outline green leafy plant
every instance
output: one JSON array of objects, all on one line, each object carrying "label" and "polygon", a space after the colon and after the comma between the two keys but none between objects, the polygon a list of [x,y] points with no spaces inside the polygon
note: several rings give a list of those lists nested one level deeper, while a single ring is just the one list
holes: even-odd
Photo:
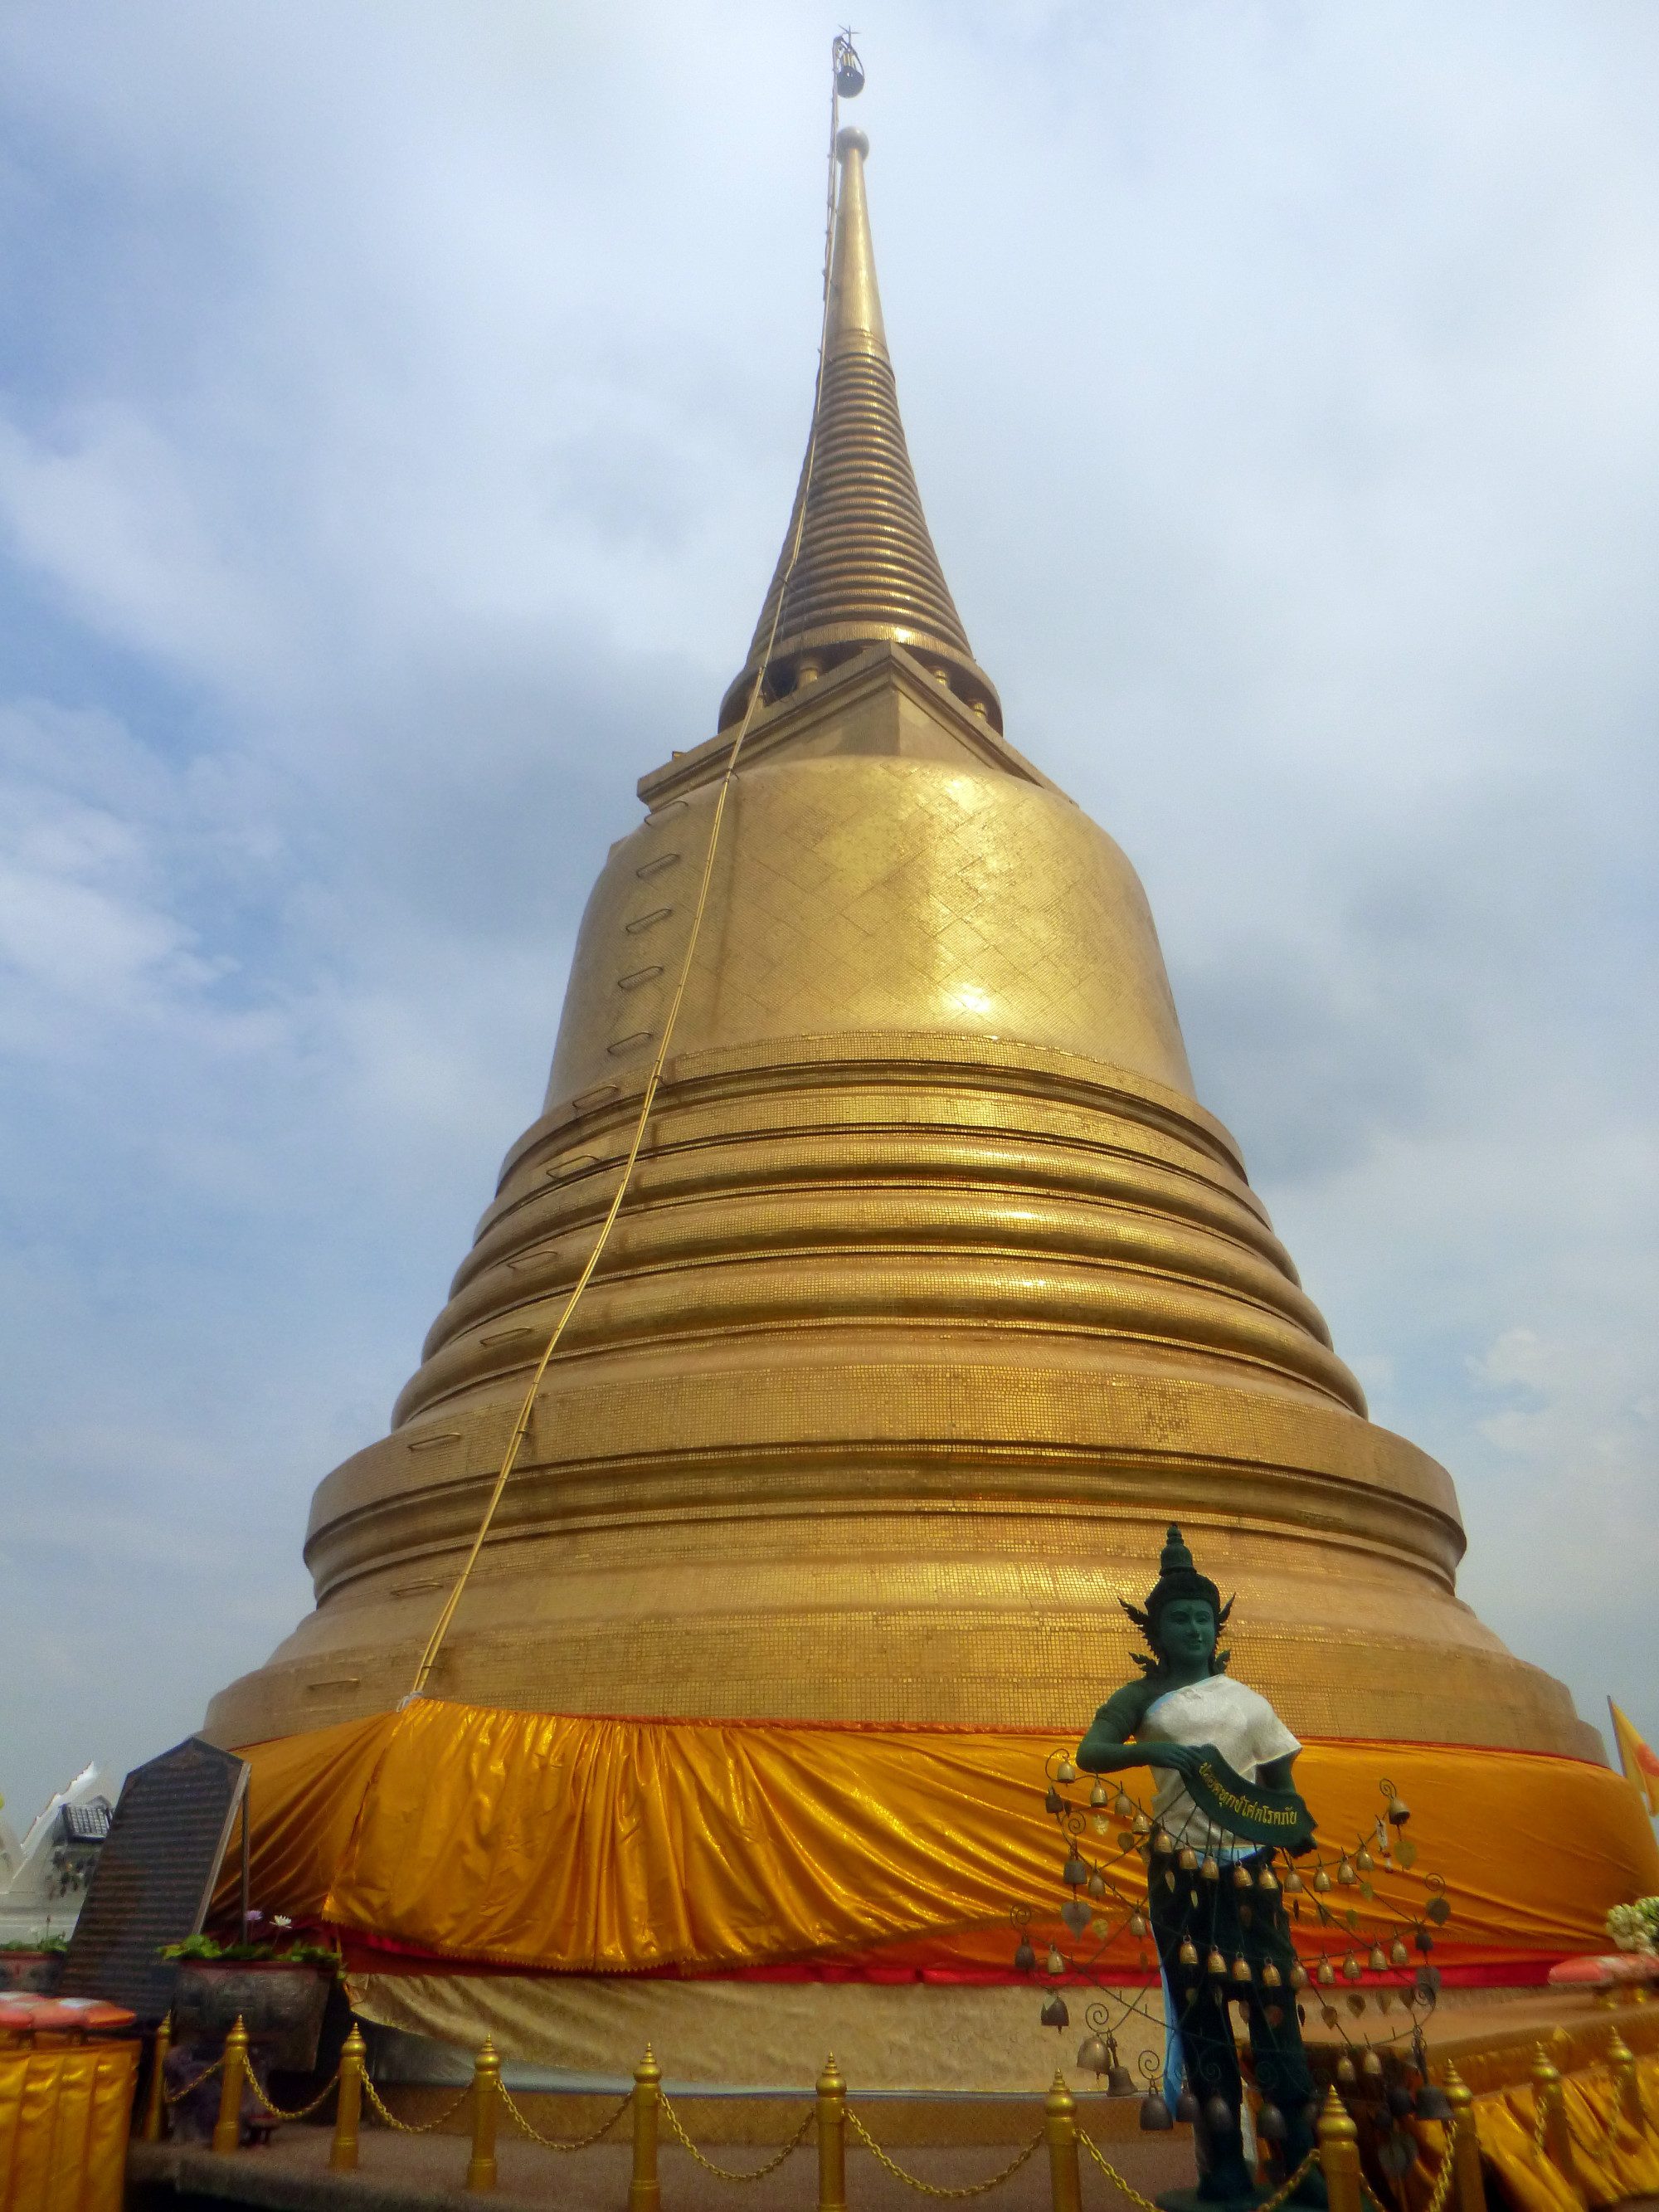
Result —
[{"label": "green leafy plant", "polygon": [[224,1964],[276,1963],[300,1966],[325,1966],[337,1970],[342,1961],[334,1949],[303,1942],[261,1941],[222,1944],[208,1934],[196,1934],[177,1944],[161,1947],[160,1955],[166,1960]]},{"label": "green leafy plant", "polygon": [[63,1935],[49,1933],[42,1936],[0,1942],[0,1953],[14,1954],[62,1955],[68,1950],[68,1937]]}]

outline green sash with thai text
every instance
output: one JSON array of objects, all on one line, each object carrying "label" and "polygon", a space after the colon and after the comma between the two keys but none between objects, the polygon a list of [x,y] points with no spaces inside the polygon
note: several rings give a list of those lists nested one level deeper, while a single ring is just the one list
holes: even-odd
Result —
[{"label": "green sash with thai text", "polygon": [[1315,1823],[1307,1806],[1295,1790],[1278,1790],[1243,1778],[1211,1747],[1204,1747],[1205,1755],[1195,1772],[1187,1778],[1185,1787],[1196,1805],[1213,1823],[1244,1842],[1282,1848],[1294,1854],[1306,1849],[1313,1839]]}]

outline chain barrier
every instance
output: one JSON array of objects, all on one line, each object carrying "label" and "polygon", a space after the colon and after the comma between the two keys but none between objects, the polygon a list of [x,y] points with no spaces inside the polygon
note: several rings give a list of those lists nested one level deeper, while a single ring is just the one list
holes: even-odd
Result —
[{"label": "chain barrier", "polygon": [[1545,2148],[1548,2119],[1548,2102],[1547,2098],[1534,2091],[1535,2118],[1533,2145],[1534,2154],[1540,2159],[1546,2159]]},{"label": "chain barrier", "polygon": [[576,2152],[596,2144],[609,2132],[629,2109],[633,2100],[631,2092],[624,2094],[615,2109],[597,2130],[580,2139],[565,2139],[551,2137],[541,2134],[518,2107],[504,2082],[497,2081],[497,2093],[512,2119],[528,2137],[543,2148],[556,2152]]},{"label": "chain barrier", "polygon": [[847,2124],[857,2138],[876,2158],[884,2169],[905,2185],[931,2198],[946,2201],[963,2201],[983,2195],[1007,2182],[1020,2170],[1046,2140],[1047,2128],[1040,2131],[1003,2171],[980,2183],[959,2187],[949,2187],[929,2184],[901,2167],[870,2135],[855,2112],[849,2108],[846,2114]]},{"label": "chain barrier", "polygon": [[361,2078],[362,2089],[371,2106],[384,2123],[397,2131],[411,2135],[421,2135],[435,2130],[455,2114],[472,2095],[472,2086],[470,2082],[459,2094],[451,2105],[434,2118],[425,2123],[416,2124],[402,2122],[387,2109],[366,2072]]},{"label": "chain barrier", "polygon": [[666,2119],[672,2133],[696,2164],[714,2177],[732,2184],[744,2184],[761,2180],[777,2170],[804,2142],[817,2118],[816,2108],[809,2108],[797,2132],[773,2159],[756,2169],[740,2172],[723,2168],[708,2159],[690,2138],[667,2097],[659,2092],[657,2107]]},{"label": "chain barrier", "polygon": [[189,2082],[173,2093],[163,2090],[163,2101],[169,2107],[175,2106],[204,2084],[220,2072],[224,2063],[223,2054]]},{"label": "chain barrier", "polygon": [[[1133,2188],[1106,2159],[1091,2136],[1080,2128],[1076,2130],[1077,2140],[1114,2186],[1145,2212],[1160,2212],[1160,2208]],[[1274,2193],[1255,2208],[1255,2212],[1278,2212],[1320,2160],[1317,2148],[1310,2151],[1303,2161]]]},{"label": "chain barrier", "polygon": [[284,2111],[273,2103],[260,2085],[244,2053],[242,2069],[246,2083],[251,2087],[257,2100],[273,2118],[284,2122],[298,2122],[318,2110],[339,2085],[341,2076],[338,2069],[319,2094],[307,2105],[294,2112]]}]

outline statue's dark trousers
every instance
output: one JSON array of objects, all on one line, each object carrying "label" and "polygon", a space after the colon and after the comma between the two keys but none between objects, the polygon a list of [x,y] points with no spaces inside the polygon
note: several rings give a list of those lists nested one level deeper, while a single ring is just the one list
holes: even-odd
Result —
[{"label": "statue's dark trousers", "polygon": [[[1236,1887],[1234,1866],[1222,1865],[1218,1881],[1180,1869],[1172,1856],[1154,1856],[1148,1880],[1152,1916],[1158,1951],[1173,1996],[1189,2086],[1203,2106],[1218,2095],[1234,2115],[1229,2135],[1198,2125],[1209,2157],[1197,2194],[1209,2203],[1249,2200],[1257,2192],[1243,2156],[1237,2120],[1243,2091],[1229,2002],[1245,2003],[1255,2081],[1263,2097],[1282,2112],[1289,2132],[1281,2148],[1287,2172],[1300,2164],[1315,2141],[1307,2111],[1316,2090],[1302,2045],[1296,1994],[1290,1979],[1297,1959],[1289,1936],[1282,1894],[1255,1886],[1272,1858],[1264,1852],[1242,1863],[1253,1879],[1249,1889]],[[1301,2202],[1323,2201],[1322,2185],[1297,2192]],[[1181,1946],[1189,1939],[1197,1954],[1196,1964],[1182,1964]],[[1270,1962],[1279,1977],[1278,1986],[1263,1986],[1262,1973]],[[1233,1978],[1241,1956],[1251,1969],[1248,1984]],[[1224,1960],[1225,1975],[1208,1971],[1212,1951]]]}]

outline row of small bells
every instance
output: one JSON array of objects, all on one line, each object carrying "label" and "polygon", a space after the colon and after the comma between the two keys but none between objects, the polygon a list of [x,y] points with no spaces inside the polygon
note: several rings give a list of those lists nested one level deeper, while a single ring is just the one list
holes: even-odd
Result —
[{"label": "row of small bells", "polygon": [[[1097,1811],[1110,1803],[1117,1818],[1130,1822],[1151,1869],[1153,1856],[1174,1856],[1181,1871],[1218,1884],[1222,1870],[1213,1853],[1200,1854],[1152,1822],[1120,1788],[1114,1801],[1097,1777],[1089,1802]],[[1145,2131],[1162,2131],[1202,2118],[1212,2137],[1231,2136],[1238,2123],[1231,2107],[1218,2095],[1202,2105],[1189,2087],[1182,2087],[1172,2113],[1163,2094],[1152,2090],[1143,2098],[1139,2124]],[[1109,2096],[1133,2096],[1135,2086],[1113,2039],[1091,2033],[1079,2048],[1077,2070],[1106,2076]],[[1397,2083],[1385,2091],[1389,2109],[1397,2119],[1414,2110],[1419,2118],[1445,2120],[1451,2115],[1443,2089],[1426,2081],[1415,2094]],[[1234,1865],[1234,1889],[1296,1896],[1310,1888],[1293,1865],[1280,1885],[1270,1858],[1257,1876],[1242,1862]],[[1064,1885],[1098,1900],[1105,1896],[1105,1879],[1098,1869],[1091,1870],[1072,1848],[1061,1874]],[[1254,1979],[1249,1960],[1240,1954],[1229,1967],[1222,1953],[1212,1946],[1206,1963],[1208,1975],[1248,1987]],[[1376,2051],[1367,2049],[1358,2069],[1346,2052],[1337,2063],[1336,2081],[1344,2087],[1357,2085],[1360,2074],[1380,2081],[1383,2069]],[[1375,1869],[1375,1860],[1363,1842],[1352,1857],[1343,1853],[1335,1876],[1337,1887],[1352,1887]],[[1395,1936],[1386,1956],[1380,1943],[1370,1947],[1367,1965],[1374,1973],[1409,1966],[1410,1954],[1402,1939]],[[1271,2144],[1286,2140],[1289,2126],[1279,2107],[1268,2100],[1256,2116],[1257,2134]],[[1310,1978],[1298,1960],[1285,1978],[1270,1960],[1261,1972],[1262,1987],[1304,1990]],[[1070,2018],[1063,1999],[1056,1990],[1047,1998],[1041,2024],[1063,2031]],[[1022,1935],[1013,1961],[1021,1972],[1033,1972],[1037,1961],[1028,1938]],[[1151,1933],[1147,1916],[1137,1906],[1127,1923],[1128,1934],[1143,1940]],[[1409,1818],[1409,1807],[1395,1795],[1387,1817],[1397,1829]],[[1066,1972],[1066,1961],[1051,1942],[1044,1971],[1056,1977]],[[1344,1978],[1356,1982],[1364,1970],[1351,1949],[1340,1968]],[[1316,1973],[1321,1985],[1333,1985],[1338,1972],[1328,1958],[1322,1958]],[[1329,1893],[1334,1883],[1322,1864],[1316,1870],[1310,1887],[1317,1895]],[[1177,1954],[1183,1966],[1198,1964],[1197,1948],[1187,1937]],[[1044,1805],[1050,1815],[1063,1813],[1066,1804],[1051,1784]],[[1057,1770],[1057,1782],[1067,1785],[1079,1777],[1069,1758]],[[1317,2125],[1317,2101],[1307,2107],[1308,2125]]]}]

